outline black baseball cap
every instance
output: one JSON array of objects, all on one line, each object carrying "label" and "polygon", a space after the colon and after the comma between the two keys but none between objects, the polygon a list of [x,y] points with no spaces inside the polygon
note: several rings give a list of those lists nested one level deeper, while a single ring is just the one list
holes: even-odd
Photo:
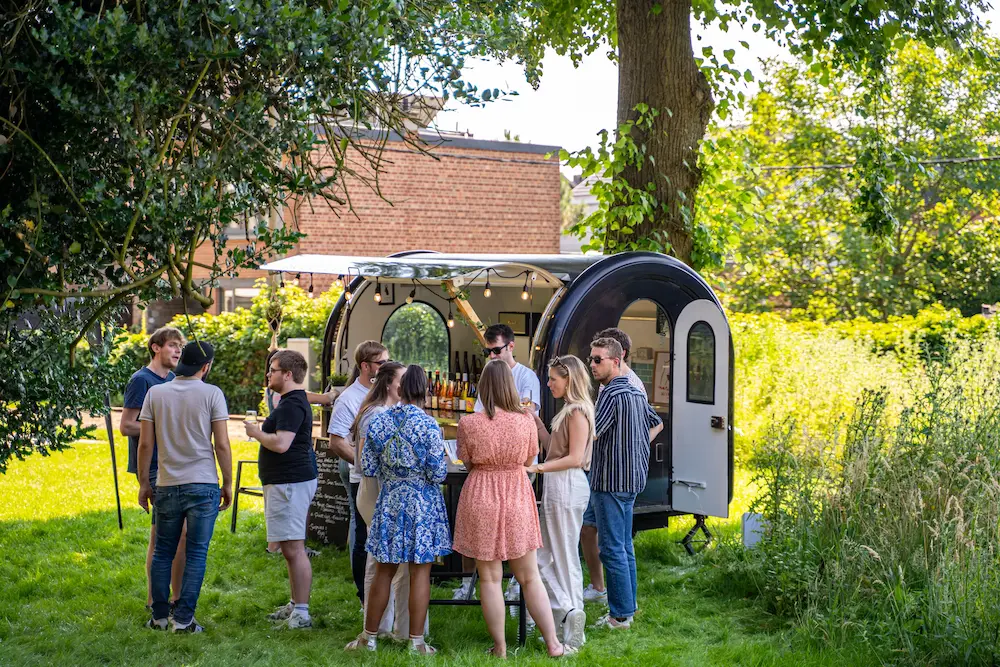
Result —
[{"label": "black baseball cap", "polygon": [[183,349],[181,356],[180,361],[175,370],[176,376],[192,376],[198,372],[207,363],[214,359],[214,349],[210,342],[204,341],[194,341],[188,343]]}]

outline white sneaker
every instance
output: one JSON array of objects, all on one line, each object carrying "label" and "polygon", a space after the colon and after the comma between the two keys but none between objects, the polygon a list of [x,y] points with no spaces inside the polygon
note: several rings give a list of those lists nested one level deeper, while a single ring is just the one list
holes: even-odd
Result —
[{"label": "white sneaker", "polygon": [[614,630],[625,629],[629,629],[631,625],[632,617],[629,617],[622,621],[620,621],[609,614],[606,614],[597,621],[594,626],[596,628],[600,628],[605,627]]},{"label": "white sneaker", "polygon": [[461,585],[453,591],[453,600],[476,599],[476,591],[473,589],[472,578],[463,578]]},{"label": "white sneaker", "polygon": [[599,591],[590,583],[583,591],[583,598],[585,602],[598,602],[607,605],[608,601],[607,590]]},{"label": "white sneaker", "polygon": [[294,603],[290,602],[275,609],[275,611],[268,615],[268,619],[272,621],[284,621],[288,619],[294,610]]},{"label": "white sneaker", "polygon": [[294,610],[289,616],[287,622],[287,627],[291,629],[307,629],[312,627],[312,621],[309,615]]},{"label": "white sneaker", "polygon": [[574,648],[579,648],[584,644],[585,639],[586,614],[583,610],[577,609],[573,609],[567,615],[564,621],[563,628],[563,643]]}]

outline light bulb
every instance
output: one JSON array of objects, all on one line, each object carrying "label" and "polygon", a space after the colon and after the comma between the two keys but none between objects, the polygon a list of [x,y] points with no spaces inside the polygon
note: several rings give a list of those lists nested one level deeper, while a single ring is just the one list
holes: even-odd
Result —
[{"label": "light bulb", "polygon": [[348,289],[345,293],[345,297],[348,302],[352,299],[352,292]]},{"label": "light bulb", "polygon": [[487,282],[484,291],[484,297],[488,298],[491,297],[492,291],[489,282]]},{"label": "light bulb", "polygon": [[524,300],[528,300],[529,298],[529,294],[527,290],[528,289],[524,289],[521,294],[521,299]]},{"label": "light bulb", "polygon": [[451,311],[449,311],[447,323],[448,328],[453,328],[455,324],[455,322]]},{"label": "light bulb", "polygon": [[293,286],[299,286],[300,276],[300,274],[296,274],[292,282]]},{"label": "light bulb", "polygon": [[382,299],[382,296],[380,290],[375,292],[374,299],[376,303],[381,303]]},{"label": "light bulb", "polygon": [[343,275],[341,274],[342,275],[338,275],[337,280],[338,284],[343,288],[346,288],[347,286],[346,282]]},{"label": "light bulb", "polygon": [[411,290],[411,291],[406,299],[406,303],[408,304],[412,304],[415,298],[416,293],[415,289]]}]

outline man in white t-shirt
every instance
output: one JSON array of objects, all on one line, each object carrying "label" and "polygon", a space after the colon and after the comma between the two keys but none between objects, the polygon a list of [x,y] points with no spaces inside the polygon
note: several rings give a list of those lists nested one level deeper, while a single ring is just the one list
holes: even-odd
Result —
[{"label": "man in white t-shirt", "polygon": [[[540,382],[538,376],[531,369],[516,361],[513,356],[515,345],[514,334],[511,328],[504,324],[494,324],[487,328],[484,334],[487,346],[483,351],[487,360],[499,359],[505,362],[512,371],[518,395],[523,404],[530,397],[535,412],[539,412],[540,404]],[[481,413],[483,409],[481,401],[477,399],[474,410]]]},{"label": "man in white t-shirt", "polygon": [[355,381],[341,393],[334,406],[328,429],[330,436],[330,450],[341,458],[340,474],[349,498],[350,518],[348,545],[351,556],[352,573],[360,602],[364,603],[364,585],[366,558],[365,544],[367,537],[367,526],[357,511],[356,498],[361,481],[360,462],[354,462],[355,449],[350,437],[350,429],[381,365],[390,359],[387,349],[378,341],[364,341],[355,348]]}]

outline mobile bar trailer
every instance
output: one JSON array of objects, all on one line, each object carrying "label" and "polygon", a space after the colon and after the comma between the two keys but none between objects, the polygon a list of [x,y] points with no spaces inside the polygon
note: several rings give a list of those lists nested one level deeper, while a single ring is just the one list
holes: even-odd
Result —
[{"label": "mobile bar trailer", "polygon": [[[549,424],[559,407],[546,386],[548,361],[557,355],[572,354],[586,360],[595,332],[617,326],[632,337],[630,365],[644,382],[650,403],[664,421],[664,428],[650,447],[648,483],[634,507],[634,530],[666,527],[670,516],[693,514],[697,522],[683,541],[688,551],[699,527],[711,539],[704,522],[706,516],[727,517],[733,482],[733,350],[729,326],[721,304],[709,285],[695,271],[672,257],[652,252],[630,252],[613,255],[523,255],[447,254],[414,250],[388,257],[300,255],[277,260],[261,267],[271,272],[338,276],[346,288],[328,320],[320,363],[324,379],[351,370],[354,346],[365,340],[382,340],[395,360],[423,365],[460,381],[463,370],[474,382],[486,325],[503,322],[515,331],[515,357],[539,374],[541,389],[540,417]],[[310,517],[310,535],[326,542],[346,543],[348,513],[335,463],[320,454],[320,485]],[[443,405],[432,411],[448,438],[453,438],[459,412]],[[325,412],[321,423],[325,434],[329,415]]]}]

